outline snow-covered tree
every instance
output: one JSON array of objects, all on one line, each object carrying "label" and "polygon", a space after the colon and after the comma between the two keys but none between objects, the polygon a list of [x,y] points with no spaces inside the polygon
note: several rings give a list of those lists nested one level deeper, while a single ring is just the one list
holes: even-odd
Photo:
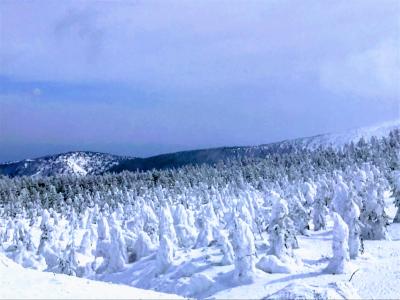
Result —
[{"label": "snow-covered tree", "polygon": [[394,204],[397,209],[397,211],[393,221],[395,223],[400,223],[400,171],[396,171],[398,172],[393,172],[392,176],[393,186],[393,190],[392,194],[394,199]]},{"label": "snow-covered tree", "polygon": [[60,273],[72,276],[76,276],[76,272],[79,264],[76,253],[74,243],[72,242],[73,243],[69,243],[67,247],[59,259],[58,265],[54,271]]},{"label": "snow-covered tree", "polygon": [[219,246],[223,255],[221,262],[222,265],[230,265],[234,263],[234,258],[235,256],[232,244],[229,240],[228,234],[224,231],[217,228],[214,228],[214,236],[216,237],[218,246]]},{"label": "snow-covered tree", "polygon": [[169,205],[166,205],[160,209],[160,213],[159,234],[159,239],[160,241],[162,237],[167,237],[170,242],[174,245],[177,245],[177,241],[178,242],[176,233],[173,222],[173,219]]},{"label": "snow-covered tree", "polygon": [[314,230],[317,231],[322,229],[326,229],[326,216],[328,212],[328,207],[327,209],[328,204],[327,201],[328,187],[325,181],[320,181],[317,186],[317,191],[313,204],[313,212],[312,216],[313,218]]},{"label": "snow-covered tree", "polygon": [[80,244],[79,251],[84,254],[91,254],[92,248],[92,246],[91,239],[90,234],[91,236],[90,231],[86,231],[83,236]]},{"label": "snow-covered tree", "polygon": [[45,209],[42,213],[42,218],[40,226],[41,231],[40,242],[38,247],[37,254],[45,257],[47,265],[51,268],[55,263],[56,265],[57,255],[52,247],[54,242],[54,227],[50,223],[50,216],[49,212]]},{"label": "snow-covered tree", "polygon": [[334,221],[333,236],[332,246],[333,256],[330,260],[328,265],[325,270],[326,272],[336,274],[340,274],[348,272],[350,258],[349,253],[349,230],[347,224],[343,220],[339,214],[334,212],[332,215]]},{"label": "snow-covered tree", "polygon": [[178,241],[180,247],[188,248],[189,247],[193,246],[194,243],[196,238],[196,233],[194,228],[190,226],[187,212],[185,208],[182,204],[178,204],[175,210],[174,217],[174,223]]},{"label": "snow-covered tree", "polygon": [[113,226],[110,231],[111,237],[111,242],[109,248],[109,259],[107,267],[107,272],[111,273],[121,271],[124,267],[127,260],[127,251],[125,241],[121,229],[117,226]]},{"label": "snow-covered tree", "polygon": [[273,207],[268,228],[270,248],[268,254],[277,256],[280,259],[284,260],[289,257],[293,257],[293,247],[297,245],[297,241],[296,237],[294,233],[293,222],[288,216],[289,212],[288,205],[286,201],[282,198],[278,198],[275,203]]},{"label": "snow-covered tree", "polygon": [[353,259],[357,258],[360,253],[362,244],[360,237],[361,233],[361,229],[362,225],[360,219],[359,221],[360,215],[360,210],[355,200],[357,196],[355,192],[351,191],[350,194],[350,200],[347,204],[344,219],[345,223],[348,225],[349,233],[349,250],[350,258]]},{"label": "snow-covered tree", "polygon": [[255,271],[255,248],[254,237],[250,227],[247,223],[242,220],[243,219],[238,218],[235,223],[235,231],[231,233],[233,242],[233,247],[235,254],[235,258],[234,263],[235,267],[234,272],[234,280],[241,282],[251,282],[253,279]]},{"label": "snow-covered tree", "polygon": [[291,196],[288,203],[289,207],[289,216],[293,221],[294,227],[298,233],[302,234],[303,235],[307,235],[308,233],[307,232],[309,229],[310,213],[308,209],[303,205],[306,204],[305,200],[303,196],[300,192],[298,192]]},{"label": "snow-covered tree", "polygon": [[383,191],[381,187],[377,187],[371,183],[367,189],[367,196],[363,200],[364,204],[362,210],[360,218],[363,225],[362,230],[362,237],[365,239],[379,240],[382,239],[388,239],[387,226],[389,223],[389,219],[385,211],[385,207],[384,196]]},{"label": "snow-covered tree", "polygon": [[348,203],[350,200],[350,190],[349,186],[345,183],[342,176],[338,175],[336,179],[337,182],[334,188],[334,192],[332,202],[331,204],[334,211],[338,213],[342,218],[346,215],[346,207]]},{"label": "snow-covered tree", "polygon": [[95,257],[101,257],[103,258],[103,262],[100,267],[96,270],[97,273],[101,273],[105,272],[108,266],[112,253],[110,253],[111,242],[110,237],[110,231],[107,219],[104,217],[100,217],[98,221],[97,231],[97,235],[98,239],[96,243]]},{"label": "snow-covered tree", "polygon": [[195,248],[208,247],[215,239],[213,233],[215,227],[218,221],[213,208],[211,204],[203,205],[201,213],[198,217],[196,221],[199,232],[195,244]]},{"label": "snow-covered tree", "polygon": [[139,260],[139,259],[148,255],[155,249],[155,247],[152,242],[151,239],[147,233],[143,231],[140,231],[138,235],[137,239],[134,245],[134,257],[133,261]]},{"label": "snow-covered tree", "polygon": [[106,240],[110,239],[110,231],[107,219],[104,217],[100,217],[98,221],[97,234],[99,240]]},{"label": "snow-covered tree", "polygon": [[169,240],[168,236],[162,236],[160,240],[160,243],[159,248],[157,252],[156,259],[156,272],[159,273],[165,273],[167,270],[171,265],[174,259],[175,254],[175,250],[173,245],[171,241]]}]

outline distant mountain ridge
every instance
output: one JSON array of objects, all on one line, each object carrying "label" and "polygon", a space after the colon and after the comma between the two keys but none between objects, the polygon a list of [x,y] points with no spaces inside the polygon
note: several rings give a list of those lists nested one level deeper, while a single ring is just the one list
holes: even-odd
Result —
[{"label": "distant mountain ridge", "polygon": [[83,176],[91,174],[100,174],[109,170],[113,166],[128,158],[120,156],[104,153],[85,151],[73,151],[75,152],[70,152],[42,157],[35,159],[26,159],[21,161],[2,164],[0,164],[0,174],[7,175],[12,177],[17,176],[41,176],[64,175],[72,175]]},{"label": "distant mountain ridge", "polygon": [[241,157],[262,157],[268,154],[289,152],[298,149],[308,149],[313,150],[320,147],[324,148],[332,147],[337,149],[351,142],[357,143],[363,137],[367,142],[373,136],[379,138],[384,136],[388,136],[390,132],[396,129],[400,129],[400,120],[396,120],[369,127],[361,128],[343,133],[335,134],[324,134],[310,137],[300,138],[256,146],[225,147],[206,149],[185,151],[154,156],[146,158],[126,157],[104,153],[83,151],[71,152],[43,157],[35,159],[28,159],[16,162],[0,164],[0,174],[7,175],[11,177],[18,176],[40,176],[63,175],[74,175],[81,176],[97,174],[101,174],[105,172],[114,172],[158,169],[175,168],[190,164],[194,165],[199,164],[214,164],[222,160]]}]

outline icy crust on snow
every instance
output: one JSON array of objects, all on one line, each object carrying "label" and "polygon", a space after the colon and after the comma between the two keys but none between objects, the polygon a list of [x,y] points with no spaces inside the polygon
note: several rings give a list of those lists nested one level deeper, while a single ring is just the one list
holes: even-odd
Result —
[{"label": "icy crust on snow", "polygon": [[342,282],[340,283],[331,283],[326,286],[315,286],[303,284],[295,283],[290,284],[284,288],[280,290],[275,293],[264,298],[266,300],[285,300],[289,299],[294,300],[316,299],[320,300],[337,299],[359,299],[360,297],[354,289],[349,283]]},{"label": "icy crust on snow", "polygon": [[91,280],[60,274],[45,272],[41,272],[29,269],[25,269],[0,253],[0,299],[20,299],[24,298],[29,299],[91,299],[182,299],[180,296],[171,294],[162,293],[130,287],[126,285],[120,285]]}]

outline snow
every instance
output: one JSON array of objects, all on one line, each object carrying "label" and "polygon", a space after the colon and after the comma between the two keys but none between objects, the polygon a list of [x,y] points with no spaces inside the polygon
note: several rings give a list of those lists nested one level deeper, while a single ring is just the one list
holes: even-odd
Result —
[{"label": "snow", "polygon": [[364,127],[337,133],[331,133],[323,134],[311,137],[296,139],[282,142],[280,146],[284,148],[290,144],[298,145],[302,148],[307,148],[312,150],[321,147],[332,147],[338,149],[351,142],[357,143],[362,137],[365,141],[369,141],[373,136],[377,138],[389,135],[390,131],[400,127],[400,119],[389,121],[370,126]]},{"label": "snow", "polygon": [[119,156],[102,153],[80,151],[76,151],[38,158],[36,159],[26,159],[21,161],[9,162],[0,165],[0,174],[3,168],[5,173],[12,176],[20,176],[24,175],[29,176],[35,176],[68,175],[85,176],[91,174],[99,174],[118,164],[125,158]]},{"label": "snow", "polygon": [[[173,259],[168,259],[168,265],[160,273],[156,252],[149,251],[147,256],[127,265],[119,272],[101,274],[89,277],[100,281],[95,281],[47,272],[24,269],[0,253],[0,298],[154,298],[158,299],[184,297],[219,299],[248,299],[250,294],[253,299],[278,299],[290,295],[303,299],[312,294],[324,299],[346,297],[354,298],[356,294],[365,299],[395,299],[400,293],[400,224],[391,224],[388,229],[391,240],[365,240],[365,252],[352,262],[356,268],[356,272],[335,275],[326,273],[325,269],[332,255],[333,221],[328,215],[327,222],[327,229],[308,232],[308,236],[298,235],[299,248],[293,250],[295,256],[301,263],[301,267],[292,269],[290,273],[274,273],[278,270],[269,271],[265,268],[255,269],[251,282],[239,282],[235,279],[234,264],[226,265],[221,263],[224,254],[218,244],[197,248],[177,248]],[[265,258],[267,237],[264,233],[263,240],[255,239],[256,254],[255,259],[260,266]],[[393,218],[395,211],[392,198],[386,198],[387,212]],[[77,246],[87,231],[79,228],[75,234]],[[78,253],[79,259],[85,263],[85,254]],[[67,220],[63,219],[59,221],[62,228]],[[33,238],[38,245],[38,231]],[[105,226],[99,226],[101,233]],[[104,224],[108,221],[104,220],[98,224]],[[44,211],[45,219],[49,215]],[[158,294],[162,292],[170,294]]]},{"label": "snow", "polygon": [[[156,264],[155,256],[151,255],[130,265],[122,272],[102,275],[97,279],[118,283],[129,284],[137,287],[178,294],[185,297],[220,299],[248,299],[250,294],[253,299],[260,299],[277,292],[292,283],[308,286],[319,287],[315,289],[323,294],[322,290],[329,289],[328,295],[336,295],[333,293],[358,293],[363,299],[394,299],[400,295],[400,287],[398,283],[400,276],[400,224],[391,224],[390,229],[392,241],[365,241],[365,253],[353,261],[357,271],[349,284],[352,273],[334,275],[328,274],[324,271],[332,254],[332,221],[330,220],[328,229],[315,232],[310,232],[310,236],[299,236],[299,249],[294,250],[297,257],[302,261],[303,265],[290,274],[276,273],[270,274],[257,269],[252,284],[242,284],[234,280],[234,265],[225,266],[220,264],[222,253],[216,246],[197,249],[186,250],[178,249],[175,258],[166,272],[160,276],[155,276]],[[258,240],[258,259],[262,260],[263,246]],[[342,286],[341,288],[335,287],[334,283]]]},{"label": "snow", "polygon": [[273,294],[266,297],[265,299],[272,300],[295,299],[317,299],[321,300],[336,299],[358,299],[359,296],[352,286],[349,284],[344,283],[340,284],[334,283],[328,284],[327,286],[321,287],[293,283],[280,290]]},{"label": "snow", "polygon": [[[47,192],[42,194],[28,192],[37,181],[0,180],[0,197],[0,226],[0,298],[169,298],[185,297],[214,299],[287,299],[397,298],[400,293],[400,224],[392,223],[396,212],[391,171],[396,164],[395,149],[385,146],[389,157],[379,152],[383,159],[373,164],[367,162],[346,164],[329,170],[320,169],[315,172],[299,164],[299,171],[262,164],[245,165],[246,169],[233,165],[222,171],[223,177],[210,167],[180,170],[157,174],[150,172],[140,175],[125,174],[121,177],[99,176],[104,182],[98,185],[79,177],[42,179],[47,184],[35,185]],[[92,164],[78,153],[56,157],[62,170],[66,165],[75,174],[90,172]],[[249,167],[274,168],[278,176],[264,176]],[[362,244],[360,237],[360,228],[366,229],[370,224],[376,236],[366,235]],[[248,182],[242,178],[242,170],[249,172]],[[57,193],[56,188],[64,187],[68,194]],[[155,185],[154,178],[167,183]],[[301,157],[294,156],[290,158],[301,161]],[[22,269],[23,265],[37,270]],[[73,179],[73,187],[67,180]]]},{"label": "snow", "polygon": [[[220,246],[216,244],[195,249],[183,248],[176,249],[175,254],[161,274],[158,265],[156,252],[151,251],[144,257],[132,263],[126,264],[122,271],[91,276],[95,281],[58,274],[24,269],[0,253],[0,298],[158,298],[175,298],[179,295],[185,297],[220,299],[248,299],[250,294],[253,299],[278,299],[290,295],[303,299],[312,294],[324,299],[351,298],[358,294],[362,299],[394,299],[400,295],[400,288],[398,284],[400,277],[400,224],[391,224],[388,229],[391,240],[365,240],[365,252],[352,262],[356,268],[354,274],[350,273],[332,275],[324,271],[332,256],[333,220],[328,216],[326,230],[310,231],[307,236],[302,235],[298,236],[299,248],[293,250],[295,256],[301,263],[301,267],[293,269],[288,273],[256,269],[252,277],[252,282],[238,282],[235,277],[233,264],[225,265],[221,263],[223,256]],[[256,260],[260,266],[265,259],[267,235],[263,235],[263,240],[255,239]],[[387,212],[393,218],[395,211],[392,198],[386,198]],[[80,229],[76,230],[76,244],[79,245],[85,230]],[[86,255],[79,253],[79,259],[84,263]],[[33,238],[37,244],[39,239],[37,231]],[[61,228],[66,221],[62,219],[60,223]],[[168,294],[157,294],[161,291]],[[99,226],[101,233],[104,228]],[[44,213],[45,219],[48,213]],[[104,220],[100,224],[108,222]]]},{"label": "snow", "polygon": [[[400,224],[392,224],[390,227],[393,234],[397,240],[387,241],[365,241],[365,253],[353,262],[357,267],[358,271],[354,274],[350,283],[349,280],[352,274],[333,275],[324,273],[323,270],[326,266],[329,258],[332,254],[331,245],[332,233],[331,229],[324,231],[312,232],[309,237],[302,236],[299,239],[300,248],[295,250],[296,255],[300,257],[304,264],[303,268],[292,274],[272,274],[260,272],[257,278],[251,285],[241,286],[232,286],[224,289],[216,293],[212,294],[211,298],[216,299],[248,299],[250,294],[253,299],[261,299],[273,294],[284,288],[290,284],[294,284],[317,287],[324,289],[335,283],[341,285],[348,286],[347,292],[355,292],[361,297],[350,297],[350,299],[358,298],[367,299],[397,299],[400,294],[400,285],[398,284],[400,277]],[[303,295],[303,298],[299,297],[298,299],[309,299]]]},{"label": "snow", "polygon": [[29,269],[25,269],[4,256],[0,253],[0,299],[78,299],[168,299],[180,299],[179,295],[168,294],[135,288],[124,285],[120,285],[96,281],[59,274],[38,271]]},{"label": "snow", "polygon": [[294,271],[293,264],[291,264],[283,263],[277,256],[273,255],[269,255],[262,257],[260,261],[256,264],[256,267],[261,270],[268,273],[293,273]]},{"label": "snow", "polygon": [[89,172],[84,169],[85,168],[87,164],[87,161],[83,158],[69,157],[66,160],[68,166],[72,171],[73,173],[79,175],[84,176]]}]

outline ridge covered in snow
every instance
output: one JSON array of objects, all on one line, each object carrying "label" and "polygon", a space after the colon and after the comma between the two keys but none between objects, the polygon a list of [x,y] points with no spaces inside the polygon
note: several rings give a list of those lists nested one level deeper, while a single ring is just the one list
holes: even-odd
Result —
[{"label": "ridge covered in snow", "polygon": [[230,158],[245,157],[264,157],[269,154],[280,152],[288,152],[298,149],[303,149],[314,150],[321,147],[326,148],[331,147],[337,149],[351,142],[356,143],[363,137],[365,141],[369,141],[373,136],[377,138],[388,136],[392,130],[400,129],[400,119],[383,123],[373,126],[356,129],[341,133],[332,133],[277,142],[256,146],[225,147],[177,152],[153,156],[145,158],[125,157],[110,154],[80,151],[61,154],[34,159],[27,159],[22,161],[3,164],[0,164],[0,174],[11,176],[41,176],[64,175],[74,175],[81,176],[97,174],[101,174],[105,172],[115,172],[158,169],[177,168],[185,165],[208,164],[214,164]]},{"label": "ridge covered in snow", "polygon": [[295,144],[303,148],[307,148],[311,150],[315,149],[319,147],[328,147],[339,148],[351,142],[356,143],[363,138],[365,141],[369,141],[373,137],[380,138],[389,135],[391,131],[395,130],[400,128],[400,119],[382,123],[377,125],[366,127],[359,128],[339,133],[333,133],[323,134],[311,137],[296,139],[288,141],[281,142],[282,146],[284,146],[287,144]]}]

